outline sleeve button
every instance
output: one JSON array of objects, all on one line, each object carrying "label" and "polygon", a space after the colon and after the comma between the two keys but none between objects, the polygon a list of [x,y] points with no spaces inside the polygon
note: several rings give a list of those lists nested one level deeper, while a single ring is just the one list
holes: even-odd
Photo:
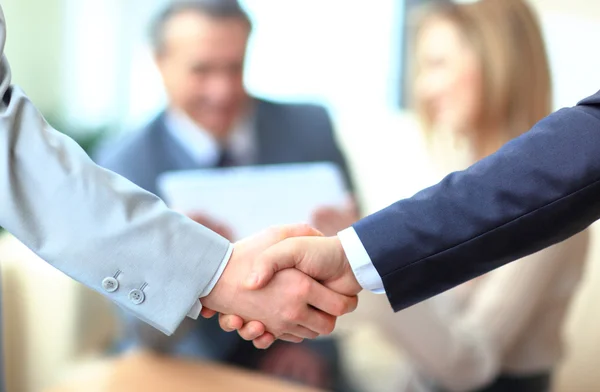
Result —
[{"label": "sleeve button", "polygon": [[132,303],[136,305],[138,305],[145,301],[145,295],[142,290],[136,289],[134,289],[129,292],[129,298]]},{"label": "sleeve button", "polygon": [[103,279],[102,283],[102,287],[105,291],[110,293],[114,292],[118,289],[119,285],[118,281],[116,278],[112,277],[107,277]]}]

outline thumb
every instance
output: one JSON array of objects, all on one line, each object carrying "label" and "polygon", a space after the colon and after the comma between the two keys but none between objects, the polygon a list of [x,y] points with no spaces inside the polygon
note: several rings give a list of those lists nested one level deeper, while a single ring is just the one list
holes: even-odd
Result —
[{"label": "thumb", "polygon": [[278,271],[289,268],[293,268],[297,265],[299,260],[302,260],[301,248],[297,246],[299,239],[292,238],[288,238],[268,248],[260,255],[256,259],[250,273],[245,282],[246,289],[253,290],[260,289],[267,285]]},{"label": "thumb", "polygon": [[319,236],[322,237],[323,233],[318,230],[307,224],[287,224],[273,229],[277,232],[280,239],[281,240],[294,237]]},{"label": "thumb", "polygon": [[244,283],[247,289],[254,290],[259,289],[268,284],[273,277],[275,273],[283,269],[294,267],[297,263],[294,254],[290,254],[290,250],[285,249],[289,243],[289,239],[295,237],[324,236],[321,232],[306,224],[289,224],[273,228],[267,232],[271,238],[274,238],[275,244],[268,248],[260,255],[257,258],[250,273]]},{"label": "thumb", "polygon": [[217,312],[213,310],[205,307],[204,306],[201,310],[201,315],[205,318],[212,318],[216,313]]}]

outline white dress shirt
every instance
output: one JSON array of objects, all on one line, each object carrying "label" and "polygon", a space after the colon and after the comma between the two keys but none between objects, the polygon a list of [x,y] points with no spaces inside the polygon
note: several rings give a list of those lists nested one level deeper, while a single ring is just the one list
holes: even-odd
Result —
[{"label": "white dress shirt", "polygon": [[250,165],[255,163],[257,158],[257,149],[254,117],[251,111],[246,114],[235,124],[223,146],[211,135],[211,133],[194,122],[191,118],[181,111],[176,109],[171,109],[167,112],[165,121],[167,130],[170,134],[180,145],[194,160],[201,167],[212,167],[218,162],[222,148],[226,149],[236,165]]},{"label": "white dress shirt", "polygon": [[341,243],[347,258],[358,282],[362,288],[377,294],[385,293],[383,282],[380,276],[361,241],[353,227],[351,227],[338,233],[338,237]]}]

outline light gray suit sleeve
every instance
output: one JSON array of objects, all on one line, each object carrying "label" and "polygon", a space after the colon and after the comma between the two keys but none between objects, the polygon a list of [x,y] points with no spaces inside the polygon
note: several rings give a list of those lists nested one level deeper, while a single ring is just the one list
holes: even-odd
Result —
[{"label": "light gray suit sleeve", "polygon": [[[118,175],[96,166],[73,140],[51,128],[20,89],[11,85],[9,65],[4,55],[4,46],[6,33],[4,16],[0,8],[0,169],[0,224],[43,259],[73,278],[106,296],[141,319],[167,334],[172,334],[195,303],[199,295],[209,283],[224,260],[230,245],[227,240],[181,215],[171,211],[156,197],[144,191]],[[118,289],[104,290],[102,283],[105,278],[114,276],[118,272]],[[130,291],[143,288],[143,301],[139,303],[139,295],[130,299]]]}]

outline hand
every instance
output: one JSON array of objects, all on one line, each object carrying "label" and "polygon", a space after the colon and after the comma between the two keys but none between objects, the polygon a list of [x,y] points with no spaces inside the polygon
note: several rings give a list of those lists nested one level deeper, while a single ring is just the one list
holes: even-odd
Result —
[{"label": "hand", "polygon": [[349,199],[345,206],[341,208],[333,207],[323,207],[316,209],[312,216],[312,226],[327,236],[333,236],[342,230],[348,228],[359,219],[359,213],[358,208],[353,199]]},{"label": "hand", "polygon": [[[244,281],[249,275],[255,259],[263,256],[264,250],[293,236],[318,236],[322,234],[306,225],[293,225],[271,229],[235,244],[232,256],[221,277],[209,295],[202,299],[202,303],[208,308],[221,313],[239,315],[243,321],[254,320],[260,321],[275,337],[297,342],[304,338],[314,338],[322,334],[330,334],[335,325],[336,317],[354,310],[357,304],[357,299],[354,293],[349,296],[339,294],[327,288],[296,269],[289,268],[273,277],[272,274],[251,287],[244,287]],[[270,256],[267,252],[268,261],[272,257],[278,257],[277,253]]]},{"label": "hand", "polygon": [[233,232],[230,227],[214,219],[203,213],[199,212],[189,212],[183,214],[187,215],[191,219],[215,232],[230,241],[234,240],[233,239]]},{"label": "hand", "polygon": [[[342,294],[354,296],[362,290],[350,266],[338,237],[300,237],[286,239],[272,246],[257,258],[252,268],[252,272],[246,282],[246,287],[253,290],[259,289],[269,282],[279,271],[294,267],[320,281],[327,287]],[[226,313],[220,316],[220,326],[227,331],[237,330],[241,337],[247,340],[254,340],[254,345],[258,348],[267,348],[273,343],[275,336],[265,331],[271,330],[257,322],[246,323],[233,313]]]},{"label": "hand", "polygon": [[330,372],[328,363],[324,358],[315,351],[303,345],[299,345],[283,343],[277,345],[266,352],[264,358],[259,362],[258,369],[268,374],[293,381],[322,390],[329,389],[331,381],[329,376]]},{"label": "hand", "polygon": [[295,268],[321,282],[327,287],[341,294],[352,296],[357,295],[362,289],[355,276],[347,259],[339,238],[335,236],[330,237],[314,236],[310,237],[306,236],[295,238],[288,238],[272,246],[257,257],[245,282],[246,288],[256,290],[263,287],[280,271],[291,268]]}]

